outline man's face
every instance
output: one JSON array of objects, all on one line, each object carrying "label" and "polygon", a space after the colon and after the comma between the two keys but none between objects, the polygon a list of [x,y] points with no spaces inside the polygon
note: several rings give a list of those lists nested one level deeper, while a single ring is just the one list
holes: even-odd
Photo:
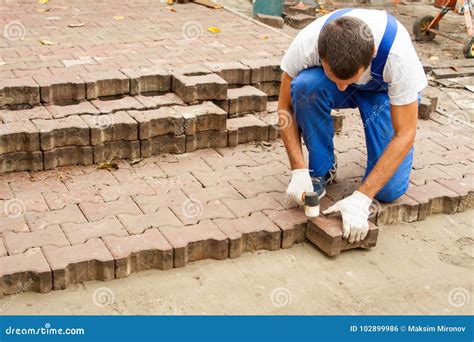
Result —
[{"label": "man's face", "polygon": [[332,71],[327,63],[323,60],[321,60],[321,64],[326,75],[331,81],[335,83],[339,91],[345,91],[348,86],[358,81],[359,80],[366,69],[365,70],[362,66],[359,70],[354,76],[349,79],[345,80],[342,80],[336,77],[332,72]]}]

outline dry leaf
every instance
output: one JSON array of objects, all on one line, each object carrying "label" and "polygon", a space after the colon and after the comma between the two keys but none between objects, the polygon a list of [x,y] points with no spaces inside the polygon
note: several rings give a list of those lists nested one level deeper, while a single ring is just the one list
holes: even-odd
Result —
[{"label": "dry leaf", "polygon": [[177,12],[175,8],[171,7],[167,7],[170,11],[175,12]]},{"label": "dry leaf", "polygon": [[123,20],[124,18],[124,16],[114,16],[113,19],[118,21],[119,20]]},{"label": "dry leaf", "polygon": [[269,36],[268,35],[265,35],[261,38],[265,40],[269,39]]},{"label": "dry leaf", "polygon": [[44,45],[54,45],[54,43],[48,40],[40,40],[41,44]]},{"label": "dry leaf", "polygon": [[173,5],[173,0],[167,0],[167,4],[169,5]]},{"label": "dry leaf", "polygon": [[99,163],[97,166],[97,169],[118,170],[119,168],[119,167],[117,163],[108,161],[104,161],[106,162]]},{"label": "dry leaf", "polygon": [[47,12],[51,9],[47,8],[38,8],[34,10],[41,13]]},{"label": "dry leaf", "polygon": [[213,26],[210,27],[209,26],[207,30],[213,33],[218,33],[222,31],[218,28]]},{"label": "dry leaf", "polygon": [[38,3],[42,4],[46,4],[50,1],[48,0],[38,0]]},{"label": "dry leaf", "polygon": [[70,24],[67,26],[73,28],[78,27],[83,27],[85,24],[81,22],[82,23],[76,23]]}]

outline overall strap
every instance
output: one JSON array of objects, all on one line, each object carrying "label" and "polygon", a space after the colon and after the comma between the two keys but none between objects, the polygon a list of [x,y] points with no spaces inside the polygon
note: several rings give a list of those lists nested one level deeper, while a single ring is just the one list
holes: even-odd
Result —
[{"label": "overall strap", "polygon": [[324,24],[322,28],[323,29],[326,25],[334,20],[335,20],[346,13],[352,10],[352,8],[344,8],[332,12]]},{"label": "overall strap", "polygon": [[395,18],[391,15],[387,13],[387,23],[384,34],[379,46],[376,57],[372,60],[371,69],[371,74],[372,78],[380,82],[384,82],[383,79],[383,71],[387,61],[390,50],[393,44],[394,40],[396,36],[398,26]]}]

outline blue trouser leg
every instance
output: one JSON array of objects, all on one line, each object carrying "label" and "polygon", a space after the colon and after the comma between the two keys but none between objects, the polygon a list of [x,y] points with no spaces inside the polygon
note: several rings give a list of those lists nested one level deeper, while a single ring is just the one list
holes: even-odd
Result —
[{"label": "blue trouser leg", "polygon": [[347,99],[349,99],[345,92],[340,92],[332,81],[328,79],[321,67],[316,67],[304,70],[294,78],[291,84],[291,89],[292,107],[302,136],[309,153],[309,163],[310,175],[313,177],[320,177],[325,176],[334,163],[334,153],[333,138],[334,134],[333,121],[330,114],[333,108],[344,108],[349,107]]},{"label": "blue trouser leg", "polygon": [[[352,108],[359,107],[364,126],[368,157],[365,178],[373,168],[388,144],[393,134],[393,130],[390,113],[390,106],[387,93],[358,90],[351,86],[344,92],[339,91],[334,83],[328,79],[320,66],[302,71],[292,82],[291,87],[292,107],[304,141],[309,151],[309,163],[310,173],[312,177],[324,176],[332,166],[334,162],[333,129],[333,121],[330,115],[332,109],[341,108]],[[412,148],[395,173],[387,183],[376,196],[379,201],[390,202],[403,195],[408,187],[413,155]]]},{"label": "blue trouser leg", "polygon": [[[352,96],[358,107],[360,112],[364,127],[367,150],[367,164],[364,179],[372,170],[387,146],[390,142],[394,132],[392,124],[389,98],[387,92],[376,92],[356,90]],[[385,202],[391,202],[403,195],[406,191],[408,187],[413,158],[413,147],[409,152],[400,165],[394,174],[385,185],[377,194],[375,199]]]}]

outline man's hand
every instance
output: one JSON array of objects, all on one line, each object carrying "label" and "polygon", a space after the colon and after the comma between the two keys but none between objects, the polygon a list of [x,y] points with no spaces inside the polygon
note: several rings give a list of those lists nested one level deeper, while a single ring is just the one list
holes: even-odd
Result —
[{"label": "man's hand", "polygon": [[289,197],[293,199],[301,206],[304,202],[302,196],[305,192],[313,192],[313,186],[310,175],[308,169],[296,169],[292,171],[292,177],[287,189],[286,193]]},{"label": "man's hand", "polygon": [[357,242],[364,239],[368,232],[368,225],[369,209],[373,199],[358,191],[355,191],[352,195],[338,202],[324,211],[323,214],[328,214],[340,211],[342,216],[343,224],[343,237],[347,239],[349,243]]}]

